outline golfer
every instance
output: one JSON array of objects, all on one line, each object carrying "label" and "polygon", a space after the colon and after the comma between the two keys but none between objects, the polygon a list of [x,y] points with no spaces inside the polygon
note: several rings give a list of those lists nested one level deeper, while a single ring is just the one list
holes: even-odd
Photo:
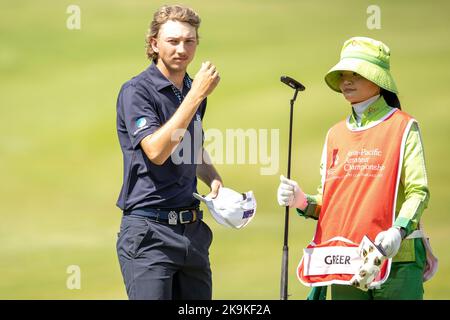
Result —
[{"label": "golfer", "polygon": [[197,191],[197,176],[211,188],[210,198],[214,198],[222,184],[220,176],[210,163],[208,154],[203,148],[202,121],[207,104],[206,97],[213,92],[220,79],[218,72],[212,63],[204,62],[193,81],[185,71],[194,57],[199,40],[198,33],[200,18],[192,9],[180,6],[163,6],[155,13],[146,38],[148,58],[153,62],[147,69],[123,85],[118,96],[117,105],[117,130],[124,161],[123,183],[117,204],[123,213],[117,244],[117,254],[129,299],[212,299],[211,273],[208,251],[213,237],[210,228],[203,222],[198,200],[192,196]]},{"label": "golfer", "polygon": [[[309,298],[325,298],[326,286],[331,284],[331,299],[423,299],[423,276],[426,264],[426,251],[423,241],[423,234],[420,230],[420,218],[429,201],[429,193],[422,140],[417,122],[413,117],[402,111],[396,85],[390,71],[390,49],[382,42],[364,37],[354,37],[344,42],[339,62],[325,75],[326,84],[333,90],[342,94],[351,105],[351,111],[348,117],[328,130],[320,164],[322,180],[316,195],[306,195],[295,181],[282,177],[278,190],[279,205],[297,208],[298,215],[318,220],[317,227],[312,241],[305,250],[297,271],[298,278],[304,284],[314,288]],[[365,235],[377,244],[387,257],[374,283],[378,284],[368,290],[362,290],[349,284],[357,269],[358,246]]]}]

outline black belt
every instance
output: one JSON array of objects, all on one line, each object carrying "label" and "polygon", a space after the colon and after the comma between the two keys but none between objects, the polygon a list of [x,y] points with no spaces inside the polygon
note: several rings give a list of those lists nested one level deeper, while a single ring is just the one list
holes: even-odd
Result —
[{"label": "black belt", "polygon": [[172,210],[164,210],[152,208],[147,208],[143,207],[145,208],[140,208],[124,211],[124,215],[134,215],[143,216],[157,222],[162,222],[171,225],[183,224],[192,223],[203,218],[203,213],[200,209]]}]

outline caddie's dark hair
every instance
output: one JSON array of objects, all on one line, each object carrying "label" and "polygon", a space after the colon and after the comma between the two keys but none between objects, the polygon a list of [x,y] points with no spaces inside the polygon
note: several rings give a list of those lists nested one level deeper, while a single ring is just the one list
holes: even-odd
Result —
[{"label": "caddie's dark hair", "polygon": [[382,88],[380,88],[380,94],[384,99],[389,106],[401,110],[401,106],[400,101],[397,95],[397,94],[394,93],[389,91]]}]

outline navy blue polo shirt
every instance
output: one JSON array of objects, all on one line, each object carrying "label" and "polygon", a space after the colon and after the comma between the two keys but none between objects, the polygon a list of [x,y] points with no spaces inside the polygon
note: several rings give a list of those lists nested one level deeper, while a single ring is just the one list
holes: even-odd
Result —
[{"label": "navy blue polo shirt", "polygon": [[[188,127],[183,140],[173,154],[179,155],[177,159],[170,157],[161,165],[155,165],[146,156],[140,145],[142,139],[153,133],[171,118],[190,89],[192,80],[186,73],[181,93],[159,70],[153,62],[145,71],[125,83],[119,93],[117,103],[117,132],[123,155],[123,164],[124,168],[123,183],[117,203],[117,206],[123,210],[129,210],[134,208],[149,207],[165,209],[191,208],[199,205],[199,201],[192,197],[192,193],[196,191],[197,185],[195,155],[200,152],[203,144],[203,132],[200,127],[206,107],[206,98],[199,106]],[[190,145],[190,151],[185,147]],[[200,142],[197,140],[200,134]]]}]

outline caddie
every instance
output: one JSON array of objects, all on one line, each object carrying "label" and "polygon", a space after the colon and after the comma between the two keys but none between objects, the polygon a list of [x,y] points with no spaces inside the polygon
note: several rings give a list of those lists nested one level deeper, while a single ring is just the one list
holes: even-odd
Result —
[{"label": "caddie", "polygon": [[[330,128],[326,137],[320,165],[321,181],[316,195],[306,195],[295,181],[282,177],[278,190],[278,201],[280,205],[295,208],[300,216],[317,220],[317,227],[312,241],[305,249],[297,270],[297,276],[302,283],[313,288],[309,298],[324,298],[326,286],[331,286],[331,299],[423,299],[423,281],[430,276],[424,273],[434,273],[437,265],[431,266],[434,256],[425,249],[430,246],[421,229],[420,219],[430,197],[428,185],[423,144],[418,124],[414,118],[402,110],[397,94],[398,90],[390,71],[390,49],[380,41],[365,37],[354,37],[344,42],[339,62],[325,75],[326,84],[334,91],[341,93],[351,105],[349,116]],[[365,251],[358,247],[366,236],[369,244],[364,246]]]},{"label": "caddie", "polygon": [[202,213],[199,209],[200,201],[192,197],[197,191],[197,177],[211,188],[210,198],[214,198],[223,183],[203,147],[202,120],[206,110],[207,98],[216,87],[220,79],[218,71],[212,63],[204,62],[192,81],[186,71],[194,57],[199,40],[198,33],[200,18],[196,12],[186,7],[176,5],[161,7],[155,13],[146,38],[147,54],[152,63],[147,69],[123,85],[117,99],[117,131],[123,155],[124,174],[122,187],[117,204],[123,213],[117,244],[117,253],[126,289],[129,299],[169,300],[174,299],[212,299],[212,289],[209,250],[213,236],[211,230],[202,219]]}]

